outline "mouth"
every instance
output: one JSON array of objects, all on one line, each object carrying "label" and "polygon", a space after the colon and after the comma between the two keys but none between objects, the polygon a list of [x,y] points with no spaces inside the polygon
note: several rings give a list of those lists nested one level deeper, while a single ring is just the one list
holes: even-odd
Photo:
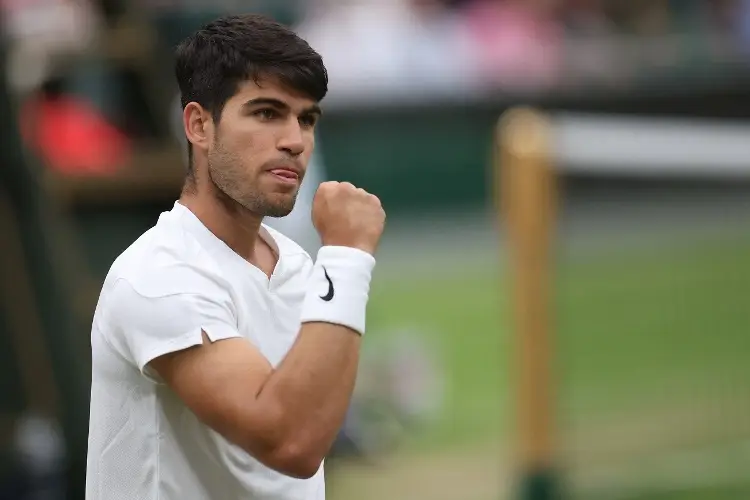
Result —
[{"label": "mouth", "polygon": [[296,184],[299,180],[299,174],[293,170],[284,168],[277,168],[267,171],[272,175],[278,180],[285,183],[292,183]]}]

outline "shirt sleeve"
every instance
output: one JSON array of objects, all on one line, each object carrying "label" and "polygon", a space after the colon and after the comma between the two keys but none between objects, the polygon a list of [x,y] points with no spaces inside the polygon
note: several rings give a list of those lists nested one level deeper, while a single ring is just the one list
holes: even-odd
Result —
[{"label": "shirt sleeve", "polygon": [[230,295],[226,290],[207,279],[195,286],[186,287],[186,291],[176,291],[171,287],[150,286],[141,284],[136,285],[121,277],[114,285],[108,300],[108,321],[111,335],[120,337],[117,343],[124,346],[127,352],[123,353],[146,376],[156,382],[161,381],[148,366],[149,362],[160,356],[202,344],[202,330],[212,342],[230,338],[240,337]]}]

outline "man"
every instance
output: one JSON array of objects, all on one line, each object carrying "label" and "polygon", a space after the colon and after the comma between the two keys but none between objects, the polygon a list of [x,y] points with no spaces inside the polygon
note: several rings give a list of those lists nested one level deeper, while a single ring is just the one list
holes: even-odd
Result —
[{"label": "man", "polygon": [[320,56],[292,32],[277,23],[258,16],[232,16],[213,21],[185,40],[177,49],[176,73],[182,96],[184,130],[189,143],[191,168],[179,202],[115,261],[105,281],[92,325],[93,372],[87,474],[88,500],[254,499],[259,500],[321,500],[325,496],[322,462],[344,418],[354,384],[375,251],[386,219],[378,198],[347,183],[321,183],[313,202],[312,219],[323,243],[315,263],[296,243],[261,223],[264,216],[283,216],[292,210],[314,143],[314,129],[327,88],[327,75]]}]

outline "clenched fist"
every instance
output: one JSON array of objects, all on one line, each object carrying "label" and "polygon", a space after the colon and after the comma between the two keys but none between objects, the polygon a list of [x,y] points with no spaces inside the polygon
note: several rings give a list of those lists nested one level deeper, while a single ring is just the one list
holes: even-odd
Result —
[{"label": "clenched fist", "polygon": [[320,236],[323,245],[354,247],[374,255],[383,231],[385,222],[385,214],[380,201],[377,197],[347,182],[339,182],[332,181],[320,183],[314,198],[312,209],[312,217],[313,223]]}]

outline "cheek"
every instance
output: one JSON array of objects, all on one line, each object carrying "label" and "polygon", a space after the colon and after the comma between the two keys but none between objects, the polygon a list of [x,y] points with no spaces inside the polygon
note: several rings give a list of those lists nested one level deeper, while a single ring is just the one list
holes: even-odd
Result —
[{"label": "cheek", "polygon": [[248,168],[248,160],[241,148],[245,145],[240,146],[233,141],[223,136],[214,146],[212,155],[210,155],[209,161],[217,168],[221,169],[224,176],[239,177],[244,176]]},{"label": "cheek", "polygon": [[231,134],[227,134],[226,141],[227,145],[231,147],[235,151],[243,151],[253,147],[255,140],[255,135],[251,131],[245,130],[239,127],[234,127]]},{"label": "cheek", "polygon": [[220,148],[227,159],[231,159],[235,167],[239,169],[246,170],[252,166],[254,156],[256,156],[257,145],[252,134],[246,134],[235,132],[236,133],[223,135],[221,138]]},{"label": "cheek", "polygon": [[261,158],[273,155],[276,149],[276,143],[277,139],[272,130],[265,130],[254,127],[252,129],[246,130],[238,130],[233,140],[234,146],[236,151],[241,152],[244,158]]}]

